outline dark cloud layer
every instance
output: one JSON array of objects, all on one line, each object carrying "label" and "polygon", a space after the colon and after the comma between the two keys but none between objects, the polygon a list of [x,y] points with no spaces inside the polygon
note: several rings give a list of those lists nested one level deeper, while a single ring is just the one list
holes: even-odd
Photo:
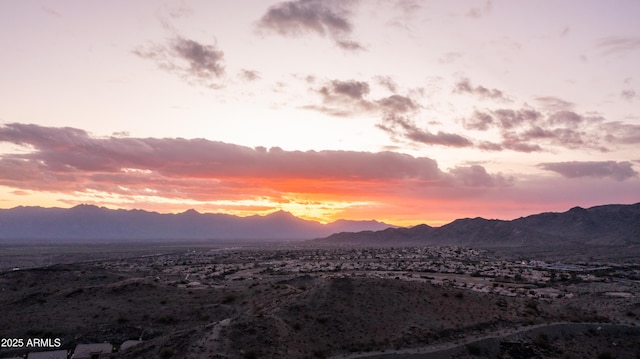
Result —
[{"label": "dark cloud layer", "polygon": [[[447,188],[459,186],[492,186],[506,183],[500,177],[489,174],[482,168],[475,167],[469,170],[458,170],[448,173],[441,171],[433,159],[391,152],[319,151],[286,151],[276,147],[268,149],[262,147],[252,148],[204,139],[111,137],[97,138],[82,130],[68,127],[56,128],[13,123],[0,127],[0,142],[12,143],[30,149],[28,153],[3,154],[0,158],[0,184],[22,190],[40,190],[66,192],[100,191],[110,193],[148,195],[152,191],[155,196],[174,198],[188,198],[202,200],[240,198],[259,195],[279,198],[284,192],[338,192],[356,195],[359,191],[370,190],[393,192],[397,186],[407,186],[419,191],[429,188]],[[445,134],[438,134],[428,141],[451,141]]]},{"label": "dark cloud layer", "polygon": [[269,31],[286,36],[297,36],[312,33],[323,36],[329,35],[337,46],[345,50],[351,51],[364,49],[359,43],[351,39],[352,27],[350,19],[351,13],[347,8],[351,3],[350,1],[312,0],[296,0],[279,3],[269,8],[266,14],[259,20],[258,25],[260,29]]},{"label": "dark cloud layer", "polygon": [[639,175],[633,168],[631,163],[626,161],[619,162],[611,161],[588,161],[582,162],[572,161],[570,162],[541,163],[537,167],[558,173],[563,176],[569,178],[592,177],[602,178],[603,177],[610,177],[620,181]]}]

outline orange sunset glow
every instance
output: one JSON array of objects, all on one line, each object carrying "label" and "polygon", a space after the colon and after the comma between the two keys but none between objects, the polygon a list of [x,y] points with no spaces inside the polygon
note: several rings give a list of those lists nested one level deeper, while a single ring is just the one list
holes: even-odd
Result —
[{"label": "orange sunset glow", "polygon": [[633,14],[640,13],[639,2],[566,2],[561,9],[550,2],[450,1],[290,1],[51,2],[0,2],[0,23],[7,31],[0,32],[3,54],[0,65],[0,207],[33,206],[68,208],[83,203],[106,207],[176,213],[192,209],[202,212],[252,216],[283,210],[301,218],[327,223],[340,219],[377,220],[406,227],[422,223],[438,226],[463,217],[511,219],[533,213],[612,203],[634,203],[640,200],[640,96],[640,26]]}]

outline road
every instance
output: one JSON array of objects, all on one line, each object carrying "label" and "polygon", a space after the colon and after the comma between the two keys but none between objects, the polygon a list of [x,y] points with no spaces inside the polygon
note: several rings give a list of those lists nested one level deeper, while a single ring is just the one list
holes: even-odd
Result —
[{"label": "road", "polygon": [[384,351],[376,351],[347,354],[343,354],[330,357],[328,359],[344,359],[361,358],[381,356],[395,354],[418,354],[435,353],[460,347],[468,344],[487,339],[496,339],[533,330],[540,328],[571,324],[582,325],[596,325],[600,326],[617,325],[621,324],[603,323],[584,323],[562,322],[547,323],[534,325],[525,325],[512,328],[505,328],[488,333],[473,335],[459,339],[454,342],[449,342],[426,346],[401,349],[388,349]]}]

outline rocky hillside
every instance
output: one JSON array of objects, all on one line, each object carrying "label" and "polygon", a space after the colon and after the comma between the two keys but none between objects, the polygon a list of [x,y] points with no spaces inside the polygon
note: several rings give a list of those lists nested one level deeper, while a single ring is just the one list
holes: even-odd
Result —
[{"label": "rocky hillside", "polygon": [[587,209],[576,207],[562,213],[542,213],[509,221],[478,218],[459,219],[440,227],[432,227],[425,225],[420,225],[410,228],[392,228],[381,231],[366,231],[355,233],[339,233],[314,241],[318,243],[337,245],[381,246],[428,245],[455,245],[479,248],[585,244],[596,245],[624,245],[640,243],[640,203],[630,205],[608,205],[593,207]]}]

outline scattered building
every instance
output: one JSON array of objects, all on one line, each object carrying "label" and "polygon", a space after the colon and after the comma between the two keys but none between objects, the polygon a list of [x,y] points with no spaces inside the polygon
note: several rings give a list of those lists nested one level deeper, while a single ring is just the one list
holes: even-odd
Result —
[{"label": "scattered building", "polygon": [[124,351],[143,342],[144,341],[138,340],[127,340],[120,345],[120,351]]},{"label": "scattered building", "polygon": [[113,351],[113,346],[109,343],[99,343],[95,344],[78,344],[75,349],[71,359],[108,359]]},{"label": "scattered building", "polygon": [[57,350],[53,351],[47,351],[35,352],[31,352],[27,355],[27,359],[67,359],[68,357],[68,351],[66,350]]}]

